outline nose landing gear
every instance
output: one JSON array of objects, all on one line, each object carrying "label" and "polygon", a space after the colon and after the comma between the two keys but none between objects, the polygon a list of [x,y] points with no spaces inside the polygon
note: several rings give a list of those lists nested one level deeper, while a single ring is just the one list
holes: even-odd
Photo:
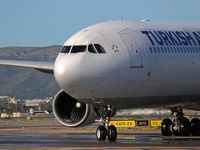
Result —
[{"label": "nose landing gear", "polygon": [[115,126],[111,125],[109,126],[110,117],[112,117],[116,114],[117,108],[115,107],[109,106],[105,106],[107,107],[94,107],[94,110],[97,115],[101,117],[100,121],[104,124],[99,126],[98,127],[96,133],[97,140],[100,141],[105,141],[107,135],[109,141],[116,141],[117,137],[117,130]]}]

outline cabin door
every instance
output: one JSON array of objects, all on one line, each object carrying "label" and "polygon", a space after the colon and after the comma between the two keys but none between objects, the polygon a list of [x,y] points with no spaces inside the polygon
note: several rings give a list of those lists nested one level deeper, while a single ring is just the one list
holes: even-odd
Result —
[{"label": "cabin door", "polygon": [[133,37],[130,33],[121,33],[119,34],[122,39],[124,42],[129,52],[131,65],[130,67],[133,68],[141,68],[143,67],[142,62],[140,51],[140,49],[139,49],[137,44]]}]

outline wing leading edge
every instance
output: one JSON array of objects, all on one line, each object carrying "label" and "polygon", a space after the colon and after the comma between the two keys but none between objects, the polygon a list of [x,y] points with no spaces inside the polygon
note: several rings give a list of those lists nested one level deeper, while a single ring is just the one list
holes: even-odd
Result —
[{"label": "wing leading edge", "polygon": [[54,66],[54,62],[46,62],[34,61],[30,61],[14,60],[4,60],[0,59],[0,65],[11,66],[21,67],[32,68],[45,73],[53,74]]}]

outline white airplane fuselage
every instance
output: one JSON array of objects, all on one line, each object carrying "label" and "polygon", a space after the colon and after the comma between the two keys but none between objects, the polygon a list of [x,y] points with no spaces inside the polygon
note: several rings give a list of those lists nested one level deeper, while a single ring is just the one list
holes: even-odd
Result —
[{"label": "white airplane fuselage", "polygon": [[[86,28],[80,31],[67,40],[63,47],[71,45],[70,52],[60,52],[54,64],[54,74],[57,81],[61,88],[72,97],[82,102],[94,105],[111,105],[120,108],[130,108],[144,106],[156,107],[157,106],[165,107],[176,104],[187,105],[200,102],[200,23],[164,23],[145,21],[138,22],[134,21],[112,21],[98,24]],[[94,44],[101,45],[105,51],[104,53],[92,53],[88,51],[89,44],[95,47]],[[86,46],[86,51],[72,53],[72,46]]]},{"label": "white airplane fuselage", "polygon": [[115,126],[109,124],[110,119],[116,114],[117,109],[125,108],[144,107],[166,107],[170,108],[171,112],[176,118],[172,120],[167,118],[162,121],[161,130],[163,136],[170,136],[173,134],[176,136],[188,136],[191,134],[194,136],[200,136],[200,121],[197,117],[190,120],[184,117],[183,108],[194,109],[200,110],[200,23],[167,23],[144,21],[139,22],[133,21],[112,21],[94,25],[86,28],[80,31],[67,40],[63,46],[55,62],[24,61],[16,60],[0,60],[0,65],[15,66],[22,67],[33,68],[45,73],[53,74],[61,89],[56,95],[53,101],[53,112],[58,121],[65,126],[70,127],[74,127],[85,126],[95,122],[95,118],[100,118],[103,124],[97,127],[96,136],[98,141],[105,141],[107,136],[110,142],[117,140],[117,130]]}]

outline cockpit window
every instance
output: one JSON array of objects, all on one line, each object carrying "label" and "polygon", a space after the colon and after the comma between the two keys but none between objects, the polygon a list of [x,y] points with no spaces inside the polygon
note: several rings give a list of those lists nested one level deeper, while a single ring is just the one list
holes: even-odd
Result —
[{"label": "cockpit window", "polygon": [[97,44],[94,44],[95,47],[99,54],[100,53],[106,53],[104,49],[101,45]]},{"label": "cockpit window", "polygon": [[[63,46],[61,50],[61,53],[75,53],[86,52],[87,48],[87,45],[76,45],[72,46]],[[89,45],[88,46],[88,51],[91,53],[98,53],[96,52],[101,53],[106,53],[106,52],[102,46],[98,44],[91,44]]]},{"label": "cockpit window", "polygon": [[83,46],[73,46],[71,52],[72,53],[86,52],[86,47],[88,46],[85,45],[81,45]]},{"label": "cockpit window", "polygon": [[69,53],[69,52],[71,48],[71,46],[63,46],[61,52],[62,53]]},{"label": "cockpit window", "polygon": [[93,45],[91,43],[88,47],[88,51],[91,53],[97,53]]}]

